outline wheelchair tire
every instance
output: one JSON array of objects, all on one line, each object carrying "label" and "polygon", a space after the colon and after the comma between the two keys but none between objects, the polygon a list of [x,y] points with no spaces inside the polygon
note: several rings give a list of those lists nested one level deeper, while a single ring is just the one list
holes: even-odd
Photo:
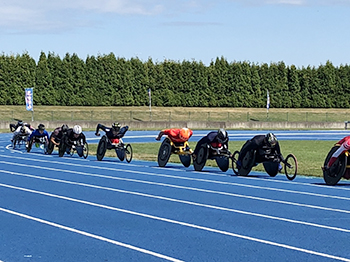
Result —
[{"label": "wheelchair tire", "polygon": [[66,146],[64,142],[62,140],[59,146],[59,157],[63,157],[66,151]]},{"label": "wheelchair tire", "polygon": [[171,155],[172,149],[172,145],[171,147],[170,141],[167,137],[162,143],[159,149],[157,162],[159,167],[165,167]]},{"label": "wheelchair tire", "polygon": [[207,144],[203,144],[198,151],[198,153],[195,160],[193,162],[194,167],[195,171],[201,171],[204,167],[208,158],[209,152]]},{"label": "wheelchair tire", "polygon": [[125,148],[125,159],[127,163],[130,163],[132,161],[133,153],[132,146],[129,144],[127,144]]},{"label": "wheelchair tire", "polygon": [[284,169],[287,179],[293,181],[297,174],[298,165],[296,157],[292,154],[290,154],[286,157],[285,161],[286,165],[285,163]]},{"label": "wheelchair tire", "polygon": [[[347,159],[346,155],[342,153],[329,169],[323,169],[323,173],[324,181],[325,181],[327,185],[336,185],[340,180],[344,174],[346,169]],[[333,154],[339,147],[340,146],[334,146],[329,152],[326,158],[324,163],[324,167],[326,167]]]},{"label": "wheelchair tire", "polygon": [[281,163],[277,162],[263,162],[263,164],[265,171],[270,175],[268,176],[274,177],[278,174],[279,164]]},{"label": "wheelchair tire", "polygon": [[83,146],[83,156],[85,160],[88,156],[89,151],[88,153],[89,150],[88,149],[88,144],[86,141]]},{"label": "wheelchair tire", "polygon": [[247,152],[245,156],[243,157],[242,162],[242,167],[238,170],[238,174],[242,176],[246,176],[249,174],[255,163],[255,150],[253,150],[248,152]]},{"label": "wheelchair tire", "polygon": [[237,166],[237,162],[239,157],[240,152],[239,151],[235,151],[233,154],[231,160],[232,158],[232,168],[235,175],[239,175],[239,170]]},{"label": "wheelchair tire", "polygon": [[47,145],[47,149],[46,153],[50,155],[50,153],[51,155],[54,149],[54,145],[50,139],[48,146]]},{"label": "wheelchair tire", "polygon": [[12,142],[12,149],[16,149],[16,147],[17,139],[14,138]]},{"label": "wheelchair tire", "polygon": [[124,161],[125,157],[125,148],[123,147],[119,147],[115,149],[117,150],[116,151],[117,157],[118,157],[120,161]]},{"label": "wheelchair tire", "polygon": [[98,161],[100,161],[104,158],[107,148],[107,138],[106,136],[102,136],[102,137],[99,142],[98,145],[96,155]]},{"label": "wheelchair tire", "polygon": [[179,155],[179,158],[184,167],[189,167],[191,164],[191,155],[187,154],[185,155]]},{"label": "wheelchair tire", "polygon": [[229,166],[229,158],[225,156],[220,156],[215,158],[217,164],[221,171],[226,172],[228,170]]}]

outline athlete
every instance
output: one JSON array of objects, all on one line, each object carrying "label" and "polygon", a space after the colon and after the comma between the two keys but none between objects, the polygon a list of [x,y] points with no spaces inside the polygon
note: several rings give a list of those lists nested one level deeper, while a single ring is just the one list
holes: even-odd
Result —
[{"label": "athlete", "polygon": [[35,142],[39,147],[39,144],[44,144],[45,149],[48,145],[49,139],[49,135],[47,131],[45,129],[45,125],[41,124],[39,124],[37,129],[32,132],[28,137],[27,142],[27,152],[30,152],[33,142]]},{"label": "athlete", "polygon": [[[243,145],[238,158],[237,165],[240,168],[242,164],[242,160],[246,153],[250,151],[255,150],[257,151],[255,162],[260,163],[272,159],[268,157],[278,156],[280,162],[284,162],[284,159],[281,153],[279,143],[276,136],[272,133],[268,133],[265,135],[257,135],[253,137],[253,138],[249,140]],[[283,165],[279,164],[279,170],[281,170]]]},{"label": "athlete", "polygon": [[66,133],[66,134],[63,135],[62,140],[66,147],[66,151],[68,154],[71,150],[73,146],[74,146],[79,156],[82,157],[83,155],[84,144],[86,143],[86,138],[85,136],[82,132],[82,127],[79,125],[75,125],[72,129],[68,129]]},{"label": "athlete", "polygon": [[341,154],[345,152],[350,149],[350,136],[347,136],[345,137],[336,143],[341,146],[334,152],[329,161],[327,164],[326,168],[330,168]]},{"label": "athlete", "polygon": [[220,130],[210,132],[205,136],[198,141],[196,147],[192,156],[193,156],[194,160],[198,154],[198,152],[202,145],[206,144],[210,144],[212,147],[217,148],[223,147],[224,149],[228,150],[228,142],[229,140],[228,135],[226,130],[222,128],[218,129]]},{"label": "athlete", "polygon": [[173,128],[171,129],[167,129],[160,131],[156,139],[157,140],[159,141],[163,135],[167,135],[172,142],[177,143],[183,143],[189,140],[190,137],[192,136],[193,132],[191,129],[187,128],[175,129],[177,128]]},{"label": "athlete", "polygon": [[124,137],[125,133],[128,131],[129,127],[128,126],[120,127],[122,126],[118,123],[114,123],[113,122],[112,127],[107,127],[101,124],[99,124],[97,125],[95,134],[96,136],[100,136],[99,131],[100,129],[104,131],[109,140],[108,142],[110,143],[109,146],[112,145],[119,145],[122,143],[122,139],[120,138]]}]

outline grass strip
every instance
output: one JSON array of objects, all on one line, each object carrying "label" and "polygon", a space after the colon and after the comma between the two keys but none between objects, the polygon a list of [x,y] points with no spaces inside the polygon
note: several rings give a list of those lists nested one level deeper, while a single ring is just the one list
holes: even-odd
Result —
[{"label": "grass strip", "polygon": [[[285,140],[283,141],[279,141],[283,156],[286,157],[289,153],[293,153],[296,157],[298,161],[298,175],[323,177],[321,167],[329,151],[337,141],[307,140]],[[133,153],[133,159],[152,161],[156,162],[159,148],[161,144],[160,142],[154,143],[132,143]],[[232,153],[237,150],[239,151],[244,143],[244,141],[229,141],[229,148]],[[97,144],[91,144],[89,147],[89,155],[96,155]],[[176,155],[171,155],[169,162],[176,163],[180,163],[179,157]],[[116,157],[116,154],[114,150],[107,150],[106,157]],[[253,168],[253,171],[264,171],[263,167],[261,164]],[[209,166],[217,166],[215,161],[209,160],[206,165]],[[189,146],[194,150],[196,143],[192,142]],[[229,168],[228,172],[233,172]]]}]

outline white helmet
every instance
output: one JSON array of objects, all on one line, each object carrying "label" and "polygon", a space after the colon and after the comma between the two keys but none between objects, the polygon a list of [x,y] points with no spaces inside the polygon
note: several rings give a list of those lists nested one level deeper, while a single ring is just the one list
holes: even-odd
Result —
[{"label": "white helmet", "polygon": [[82,132],[82,127],[78,125],[75,125],[73,128],[73,132],[76,134],[81,134]]}]

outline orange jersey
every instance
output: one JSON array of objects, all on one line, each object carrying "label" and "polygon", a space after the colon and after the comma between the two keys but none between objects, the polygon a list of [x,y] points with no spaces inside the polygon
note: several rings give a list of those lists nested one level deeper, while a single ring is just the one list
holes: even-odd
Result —
[{"label": "orange jersey", "polygon": [[163,133],[168,136],[171,140],[172,141],[178,143],[184,142],[186,141],[192,136],[193,132],[191,129],[188,129],[188,137],[189,138],[185,139],[181,137],[180,136],[180,130],[182,129],[165,129],[167,130],[163,130]]}]

